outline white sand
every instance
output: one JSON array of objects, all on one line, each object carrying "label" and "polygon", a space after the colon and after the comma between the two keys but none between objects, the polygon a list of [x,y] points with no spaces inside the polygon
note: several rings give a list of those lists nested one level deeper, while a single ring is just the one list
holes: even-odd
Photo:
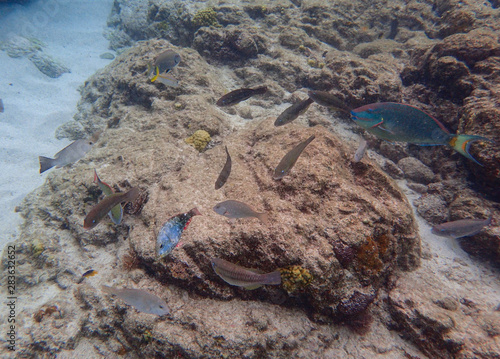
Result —
[{"label": "white sand", "polygon": [[0,50],[0,95],[6,110],[0,115],[0,251],[7,242],[14,240],[22,222],[14,209],[26,195],[44,182],[46,174],[39,175],[38,155],[44,155],[50,157],[71,142],[56,140],[54,136],[57,127],[73,118],[80,95],[78,89],[88,77],[110,62],[99,57],[103,52],[107,52],[108,41],[103,36],[107,18],[111,10],[113,0],[42,0],[25,6],[0,4],[0,41],[6,41],[12,34],[41,39],[47,46],[44,51],[70,68],[71,72],[56,79],[50,78],[42,73],[26,58],[11,58],[4,52]]}]

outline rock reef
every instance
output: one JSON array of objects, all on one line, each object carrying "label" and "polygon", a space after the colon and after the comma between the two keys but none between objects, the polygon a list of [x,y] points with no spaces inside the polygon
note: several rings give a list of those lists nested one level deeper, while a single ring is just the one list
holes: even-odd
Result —
[{"label": "rock reef", "polygon": [[[496,224],[484,229],[479,235],[456,242],[434,241],[419,236],[419,221],[406,197],[413,201],[418,214],[432,224],[469,217],[499,217],[499,143],[473,145],[472,155],[485,165],[481,167],[442,147],[425,148],[403,144],[389,144],[365,134],[370,149],[367,158],[354,164],[355,138],[361,131],[344,114],[314,104],[292,124],[274,128],[274,120],[287,106],[307,97],[307,89],[329,90],[352,108],[375,102],[403,102],[417,106],[441,120],[450,131],[500,139],[498,91],[499,12],[494,2],[454,1],[380,1],[342,1],[329,4],[318,1],[275,1],[271,5],[221,1],[209,8],[202,2],[116,0],[110,19],[110,47],[122,54],[84,83],[75,119],[56,130],[57,137],[75,139],[100,131],[100,138],[86,157],[73,166],[49,172],[45,185],[30,194],[16,210],[26,219],[17,246],[18,289],[23,312],[19,314],[18,357],[60,356],[189,357],[293,358],[330,357],[494,358],[499,351],[498,284],[493,266],[500,263],[499,230]],[[116,226],[106,219],[92,231],[82,229],[83,219],[102,194],[92,182],[94,167],[102,179],[121,192],[139,186],[141,198],[126,206],[123,224]],[[210,259],[215,257],[267,272],[280,269],[284,283],[250,291],[226,284],[211,268]],[[166,300],[172,313],[160,318],[142,313],[99,290],[102,284],[146,289]],[[201,212],[184,231],[180,245],[162,260],[155,255],[155,235],[168,218],[197,206]],[[171,72],[181,86],[173,88],[148,81],[146,73],[155,56],[169,47],[179,53],[183,60]],[[228,199],[237,199],[269,214],[268,226],[253,218],[230,221],[211,210],[215,204]],[[291,148],[313,134],[317,137],[308,146],[289,175],[278,181],[271,179],[275,166]],[[217,108],[214,102],[229,90],[265,84],[267,93],[228,108]],[[226,159],[225,145],[233,160],[231,175],[223,188],[214,191],[214,184]],[[184,140],[201,130],[208,144],[195,149]],[[82,280],[81,274],[93,267],[99,274]],[[473,286],[488,284],[483,294]],[[459,245],[475,257],[464,257]]]}]

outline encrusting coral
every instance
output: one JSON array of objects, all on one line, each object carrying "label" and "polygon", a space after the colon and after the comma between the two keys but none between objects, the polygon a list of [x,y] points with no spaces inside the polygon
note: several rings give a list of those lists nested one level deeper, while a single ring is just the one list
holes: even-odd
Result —
[{"label": "encrusting coral", "polygon": [[312,281],[313,277],[308,270],[298,265],[278,269],[281,273],[282,285],[285,290],[290,293],[293,293],[301,290],[308,286]]},{"label": "encrusting coral", "polygon": [[210,134],[207,131],[203,130],[197,130],[193,135],[185,139],[185,142],[191,145],[197,150],[201,153],[206,147],[211,140]]},{"label": "encrusting coral", "polygon": [[192,24],[197,27],[211,26],[220,27],[222,26],[218,23],[217,16],[217,14],[214,9],[209,7],[198,11],[193,17],[192,20]]}]

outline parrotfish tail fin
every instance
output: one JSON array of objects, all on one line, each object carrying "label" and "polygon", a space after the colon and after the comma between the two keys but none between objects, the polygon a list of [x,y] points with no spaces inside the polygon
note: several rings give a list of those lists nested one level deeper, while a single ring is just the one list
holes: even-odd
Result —
[{"label": "parrotfish tail fin", "polygon": [[265,274],[266,279],[265,280],[265,284],[277,285],[281,284],[281,272],[279,271],[275,271],[270,273]]},{"label": "parrotfish tail fin", "polygon": [[472,142],[479,141],[484,141],[493,142],[489,139],[481,136],[473,135],[457,135],[452,137],[448,144],[455,150],[467,158],[473,161],[479,165],[484,166],[471,156],[469,152],[469,148]]},{"label": "parrotfish tail fin", "polygon": [[102,291],[107,293],[110,294],[114,294],[114,292],[111,287],[104,285],[102,285],[101,288]]},{"label": "parrotfish tail fin", "polygon": [[259,213],[257,214],[258,218],[263,224],[267,225],[269,223],[268,214],[264,212],[263,213]]},{"label": "parrotfish tail fin", "polygon": [[192,209],[191,208],[190,212],[192,216],[198,215],[202,215],[200,211],[199,211],[197,207],[196,207]]},{"label": "parrotfish tail fin", "polygon": [[155,82],[158,79],[159,75],[159,68],[157,65],[155,68],[154,66],[153,72],[154,76],[151,78],[151,82]]},{"label": "parrotfish tail fin", "polygon": [[159,81],[167,86],[177,88],[175,87],[179,87],[178,80],[172,77],[165,74],[160,75],[157,70],[157,74],[154,79]]},{"label": "parrotfish tail fin", "polygon": [[53,164],[54,159],[42,156],[39,156],[40,172],[40,174],[48,170],[54,166],[54,162]]},{"label": "parrotfish tail fin", "polygon": [[93,183],[99,183],[100,181],[100,179],[97,174],[96,169],[94,169],[94,178]]}]

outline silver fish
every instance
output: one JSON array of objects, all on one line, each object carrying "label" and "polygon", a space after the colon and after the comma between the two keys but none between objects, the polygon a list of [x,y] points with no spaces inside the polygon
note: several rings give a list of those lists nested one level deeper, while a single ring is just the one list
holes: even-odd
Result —
[{"label": "silver fish", "polygon": [[274,172],[273,179],[277,180],[282,178],[290,172],[299,157],[308,144],[315,138],[315,135],[312,135],[305,141],[299,144],[287,153],[282,159],[276,168]]},{"label": "silver fish", "polygon": [[178,87],[179,85],[177,80],[173,77],[167,74],[181,61],[180,55],[172,50],[167,50],[157,56],[153,64],[148,64],[148,72],[152,82],[159,81],[167,86],[174,87]]},{"label": "silver fish", "polygon": [[463,237],[470,236],[474,235],[478,233],[485,227],[491,224],[492,220],[492,216],[485,220],[477,219],[465,219],[443,223],[435,226],[432,228],[431,232],[436,235],[455,239]]},{"label": "silver fish", "polygon": [[264,212],[260,213],[255,211],[248,205],[242,202],[234,200],[227,200],[216,205],[213,209],[218,214],[225,216],[229,218],[244,218],[253,217],[257,218],[266,225],[268,222],[268,215]]},{"label": "silver fish", "polygon": [[363,157],[367,149],[367,142],[362,137],[360,140],[359,146],[357,150],[354,155],[354,162],[360,162]]},{"label": "silver fish", "polygon": [[308,98],[298,102],[284,110],[279,116],[276,120],[274,124],[276,126],[281,126],[289,123],[295,120],[299,116],[305,112],[313,101],[312,99]]},{"label": "silver fish", "polygon": [[126,303],[134,307],[139,311],[150,314],[154,314],[160,316],[168,314],[170,310],[166,302],[157,296],[143,290],[111,287],[103,285],[101,288],[104,292],[115,295]]},{"label": "silver fish", "polygon": [[232,163],[230,155],[228,151],[227,146],[225,146],[225,148],[227,156],[226,162],[215,183],[215,190],[217,190],[221,188],[226,182],[229,176],[231,171]]},{"label": "silver fish", "polygon": [[94,139],[80,139],[75,141],[57,153],[55,154],[54,158],[50,158],[42,156],[39,156],[40,170],[40,174],[51,168],[55,166],[57,168],[65,166],[76,162],[83,157],[84,157],[87,152],[89,152],[95,142]]},{"label": "silver fish", "polygon": [[214,270],[223,280],[232,285],[236,286],[240,286],[250,290],[255,289],[265,284],[276,285],[281,284],[281,273],[278,271],[262,274],[252,269],[248,269],[222,259],[214,258],[210,261]]}]

